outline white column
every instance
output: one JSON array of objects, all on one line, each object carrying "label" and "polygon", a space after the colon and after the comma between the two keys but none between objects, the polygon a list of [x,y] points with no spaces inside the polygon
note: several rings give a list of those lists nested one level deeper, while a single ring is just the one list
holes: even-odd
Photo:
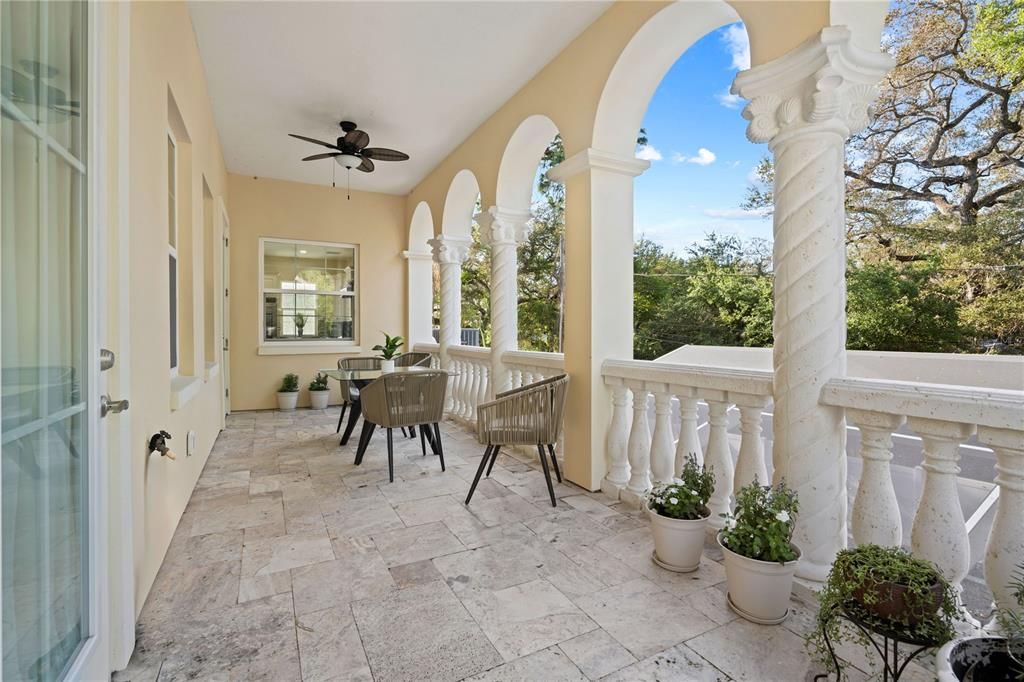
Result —
[{"label": "white column", "polygon": [[[449,348],[454,345],[461,345],[461,266],[468,255],[468,251],[471,240],[467,237],[458,237],[442,234],[428,241],[433,251],[433,259],[440,264],[440,318],[439,353],[442,368],[449,369],[452,364],[448,352]],[[455,379],[454,386],[462,386],[462,377]],[[447,408],[453,404],[453,398],[449,395]]]},{"label": "white column", "polygon": [[[407,262],[407,348],[411,350],[413,344],[420,342],[425,343],[432,343],[432,291],[429,285],[432,280],[431,263],[432,265],[432,253],[407,250],[402,253]],[[419,248],[426,248],[425,244]]]},{"label": "white column", "polygon": [[705,462],[712,468],[715,482],[714,491],[709,502],[711,516],[708,520],[709,528],[720,529],[724,526],[725,519],[720,515],[730,512],[733,489],[734,471],[731,450],[728,442],[727,419],[728,406],[724,394],[716,395],[705,395],[709,408],[709,432]]},{"label": "white column", "polygon": [[998,606],[1015,610],[1019,615],[1024,616],[1011,591],[1009,584],[1019,566],[1024,565],[1024,534],[1021,530],[1024,517],[1024,433],[1020,430],[979,427],[978,432],[979,440],[994,449],[997,459],[995,480],[1000,489],[994,521],[987,542],[985,562],[985,578]]},{"label": "white column", "polygon": [[651,438],[647,415],[649,392],[641,382],[628,383],[633,395],[633,418],[628,441],[628,457],[630,468],[630,478],[626,489],[622,494],[623,499],[635,505],[641,504],[644,496],[651,487],[650,472],[650,456]]},{"label": "white column", "polygon": [[674,444],[670,419],[672,394],[668,391],[668,385],[658,385],[654,391],[655,413],[655,423],[650,452],[650,464],[652,479],[656,482],[670,482],[675,474],[675,463]]},{"label": "white column", "polygon": [[601,489],[610,496],[617,498],[629,482],[630,474],[630,468],[628,457],[629,422],[629,392],[626,386],[621,383],[610,384],[612,393],[612,416],[610,421],[606,439],[606,450],[608,458],[607,468],[608,472],[602,482]]},{"label": "white column", "polygon": [[846,409],[846,418],[857,426],[860,432],[862,470],[852,512],[852,534],[857,544],[875,544],[883,546],[902,546],[902,520],[891,474],[892,446],[891,434],[904,422],[903,416],[863,410]]},{"label": "white column", "polygon": [[737,460],[734,481],[734,490],[738,490],[756,480],[762,485],[768,485],[768,480],[762,436],[762,411],[767,401],[766,397],[751,395],[737,395],[731,398],[740,411],[741,437],[741,444]]},{"label": "white column", "polygon": [[532,214],[528,211],[511,211],[494,206],[476,215],[482,242],[491,247],[491,271],[490,294],[492,330],[491,343],[491,386],[496,394],[513,388],[511,375],[502,360],[502,353],[518,349],[518,319],[517,254],[518,246],[527,240]]},{"label": "white column", "polygon": [[695,456],[698,464],[704,464],[704,458],[698,431],[698,407],[695,389],[682,387],[673,387],[678,398],[680,414],[680,429],[676,449],[675,469],[677,476],[681,471],[687,457],[691,454]]},{"label": "white column", "polygon": [[837,551],[846,546],[847,495],[846,491],[845,426],[842,410],[817,403],[822,388],[829,379],[846,375],[844,140],[868,123],[868,107],[876,95],[875,86],[892,64],[884,53],[864,50],[852,44],[850,31],[844,27],[829,27],[781,58],[737,74],[732,91],[750,100],[742,115],[750,122],[746,133],[752,142],[768,142],[775,161],[774,209],[774,442],[773,459],[776,480],[783,478],[799,495],[800,509],[794,540],[802,551],[797,575],[814,580],[824,580]]}]

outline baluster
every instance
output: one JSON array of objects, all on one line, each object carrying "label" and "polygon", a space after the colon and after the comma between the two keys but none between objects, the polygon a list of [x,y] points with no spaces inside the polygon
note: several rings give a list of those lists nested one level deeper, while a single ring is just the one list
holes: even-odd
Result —
[{"label": "baluster", "polygon": [[606,449],[608,460],[608,471],[602,483],[602,491],[617,499],[630,480],[630,467],[628,459],[629,421],[629,392],[626,386],[621,384],[612,384],[611,388],[612,394],[612,414],[606,438]]},{"label": "baluster", "polygon": [[522,380],[522,370],[518,367],[511,367],[511,379],[513,388],[519,388],[523,385]]},{"label": "baluster", "polygon": [[534,379],[531,371],[529,367],[524,367],[522,374],[522,382],[524,386],[533,383]]},{"label": "baluster", "polygon": [[672,395],[666,385],[659,385],[654,393],[655,409],[655,424],[650,453],[650,465],[652,477],[655,482],[670,482],[674,475],[674,446],[670,420]]},{"label": "baluster", "polygon": [[716,529],[724,527],[725,520],[720,515],[731,510],[732,486],[734,477],[732,456],[728,441],[727,420],[728,404],[725,400],[725,392],[710,392],[711,395],[706,396],[709,408],[709,433],[705,461],[713,470],[715,481],[715,488],[709,503],[711,515],[708,521],[709,526]]},{"label": "baluster", "polygon": [[453,409],[454,416],[461,419],[464,409],[464,403],[465,387],[468,380],[468,369],[465,362],[459,359],[456,362],[459,373],[457,380],[457,385],[455,405]]},{"label": "baluster", "polygon": [[997,606],[1010,609],[1024,618],[1024,612],[1016,601],[1009,586],[1019,566],[1024,565],[1024,535],[1021,531],[1021,524],[1024,517],[1024,434],[1019,430],[978,427],[979,440],[995,450],[997,461],[995,482],[999,486],[997,506],[993,523],[987,542],[984,566],[986,580]]},{"label": "baluster", "polygon": [[[481,373],[481,378],[479,388],[476,399],[476,405],[477,407],[489,400],[491,378],[490,365],[486,364],[480,365]],[[477,412],[475,408],[472,415],[472,420],[475,424],[477,416]]]},{"label": "baluster", "polygon": [[647,410],[649,393],[642,383],[629,383],[630,388],[633,394],[633,417],[628,442],[628,457],[630,468],[630,478],[624,496],[629,502],[639,505],[642,501],[644,496],[651,487],[649,464],[651,441]]},{"label": "baluster", "polygon": [[906,422],[922,439],[924,460],[922,467],[925,473],[923,490],[913,524],[911,541],[914,554],[935,564],[946,579],[959,591],[970,567],[970,545],[957,488],[959,445],[971,435],[974,426],[966,424],[911,417]]},{"label": "baluster", "polygon": [[899,547],[902,543],[902,525],[898,501],[891,476],[892,442],[891,434],[901,426],[904,420],[903,416],[856,409],[846,409],[846,419],[856,425],[860,432],[862,471],[852,509],[852,531],[854,540],[858,545],[869,544]]},{"label": "baluster", "polygon": [[680,425],[679,437],[677,441],[675,463],[675,473],[679,475],[687,458],[690,454],[694,455],[698,464],[704,464],[704,458],[698,432],[698,410],[696,394],[693,388],[679,388],[675,388],[679,403]]},{"label": "baluster", "polygon": [[734,491],[756,480],[763,486],[769,483],[766,467],[762,437],[762,411],[767,402],[767,397],[752,395],[737,395],[734,402],[740,411],[741,441],[734,478]]},{"label": "baluster", "polygon": [[471,380],[467,385],[465,409],[462,416],[464,420],[468,421],[472,420],[475,410],[475,402],[480,380],[480,365],[474,358],[468,362]]}]

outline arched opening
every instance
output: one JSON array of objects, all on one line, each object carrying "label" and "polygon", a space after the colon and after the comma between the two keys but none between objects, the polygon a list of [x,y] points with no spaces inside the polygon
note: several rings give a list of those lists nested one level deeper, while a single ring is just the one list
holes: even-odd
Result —
[{"label": "arched opening", "polygon": [[419,342],[432,342],[432,305],[434,285],[432,273],[432,256],[428,241],[434,236],[434,222],[429,206],[426,202],[420,202],[414,210],[409,229],[408,248],[404,255],[407,261],[408,310],[407,315],[407,332],[409,345]]},{"label": "arched opening", "polygon": [[[446,196],[442,221],[442,239],[447,241],[453,254],[458,252],[457,261],[460,273],[458,281],[447,281],[447,288],[459,317],[454,323],[454,343],[460,343],[464,339],[474,345],[483,345],[486,341],[480,332],[464,334],[462,330],[469,324],[471,329],[480,329],[485,322],[489,327],[489,296],[487,292],[490,262],[480,244],[479,231],[475,216],[480,211],[480,190],[475,176],[469,169],[463,169],[454,176]],[[438,272],[437,279],[441,282],[435,302],[440,327],[445,326],[441,310],[445,303],[441,292],[446,289],[444,272]],[[445,336],[443,327],[439,336]]]}]

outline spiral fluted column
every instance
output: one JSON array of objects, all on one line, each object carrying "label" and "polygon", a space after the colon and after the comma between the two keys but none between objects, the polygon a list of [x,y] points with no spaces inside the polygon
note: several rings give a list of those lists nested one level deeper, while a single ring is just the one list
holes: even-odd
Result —
[{"label": "spiral fluted column", "polygon": [[529,233],[529,222],[532,218],[532,213],[513,211],[493,207],[476,215],[482,242],[491,247],[491,277],[490,286],[492,331],[491,342],[491,387],[496,394],[512,388],[511,374],[502,361],[502,353],[518,349],[518,292],[517,279],[518,271],[517,254],[518,246],[525,241]]},{"label": "spiral fluted column", "polygon": [[468,254],[470,238],[442,234],[428,242],[432,249],[434,260],[440,264],[440,318],[439,351],[442,367],[448,369],[450,365],[449,348],[454,345],[461,345],[461,267]]},{"label": "spiral fluted column", "polygon": [[750,122],[746,133],[752,142],[768,142],[774,157],[774,377],[773,462],[776,480],[784,479],[799,494],[800,510],[794,540],[802,550],[798,576],[824,581],[837,551],[846,546],[847,522],[845,427],[842,410],[819,404],[819,395],[826,381],[846,374],[844,144],[847,137],[868,123],[868,107],[876,94],[875,85],[892,64],[882,52],[870,52],[854,46],[846,27],[829,27],[788,54],[737,76],[732,91],[750,100],[742,115]]}]

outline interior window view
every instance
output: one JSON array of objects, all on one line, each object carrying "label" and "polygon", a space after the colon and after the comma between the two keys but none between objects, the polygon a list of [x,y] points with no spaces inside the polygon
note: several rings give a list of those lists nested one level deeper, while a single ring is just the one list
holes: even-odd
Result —
[{"label": "interior window view", "polygon": [[0,0],[0,680],[14,682],[658,682],[1021,682],[1024,678],[1024,0],[544,0],[186,0]]}]

